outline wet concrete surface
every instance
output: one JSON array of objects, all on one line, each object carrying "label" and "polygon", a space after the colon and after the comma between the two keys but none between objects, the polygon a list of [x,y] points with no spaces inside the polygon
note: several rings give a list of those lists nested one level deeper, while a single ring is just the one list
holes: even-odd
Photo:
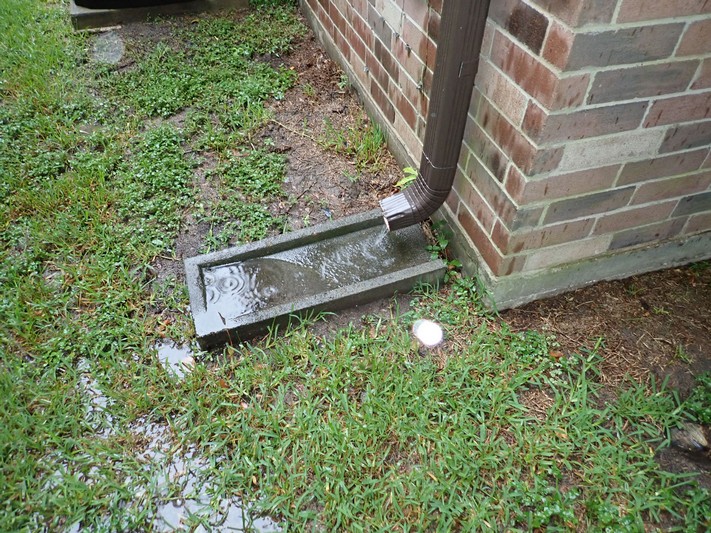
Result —
[{"label": "wet concrete surface", "polygon": [[386,232],[379,209],[258,242],[192,258],[185,260],[187,282],[198,343],[204,350],[224,343],[241,341],[262,332],[275,323],[286,322],[290,316],[318,311],[333,311],[392,296],[396,292],[407,292],[420,282],[436,284],[444,274],[445,263],[438,259],[432,260],[422,228],[414,226],[393,232]]}]

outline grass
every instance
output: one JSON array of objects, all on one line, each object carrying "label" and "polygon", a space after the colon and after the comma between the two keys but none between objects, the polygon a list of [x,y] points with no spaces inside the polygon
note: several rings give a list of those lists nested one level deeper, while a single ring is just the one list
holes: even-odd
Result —
[{"label": "grass", "polygon": [[[221,528],[210,518],[225,501],[240,501],[294,529],[489,529],[638,530],[669,525],[692,531],[709,527],[709,495],[686,477],[660,471],[653,452],[669,443],[668,432],[687,416],[703,421],[709,407],[707,379],[684,405],[661,384],[628,382],[612,401],[603,401],[598,374],[600,359],[594,351],[560,355],[553,339],[536,331],[512,332],[500,318],[485,311],[475,281],[454,276],[444,291],[419,290],[411,311],[396,318],[378,315],[324,337],[316,334],[306,319],[251,343],[200,356],[194,371],[181,380],[169,375],[158,362],[153,344],[163,337],[186,342],[192,335],[184,286],[173,277],[156,278],[156,258],[172,256],[178,235],[189,216],[212,226],[205,248],[256,239],[283,229],[284,222],[270,213],[268,203],[280,199],[285,160],[254,135],[269,117],[263,102],[283,95],[295,75],[263,62],[284,53],[303,30],[290,7],[270,5],[244,18],[204,16],[188,26],[160,22],[172,35],[160,47],[130,47],[128,67],[99,64],[89,56],[92,36],[71,33],[63,4],[11,0],[0,16],[0,324],[0,531],[71,530],[73,526],[100,531],[151,530],[165,505],[203,491],[207,510],[186,512],[182,525]],[[370,154],[363,164],[372,165],[382,147],[382,136],[366,123],[345,133],[335,149]],[[445,328],[447,342],[440,350],[420,351],[407,332],[421,315],[439,321]],[[201,197],[198,169],[214,185],[215,199]],[[155,439],[145,428],[159,428],[165,442],[157,453]],[[188,476],[191,452],[197,464],[193,481]]]},{"label": "grass", "polygon": [[359,172],[367,171],[377,173],[381,168],[384,155],[387,149],[385,133],[378,124],[372,121],[366,116],[361,116],[351,125],[342,130],[335,128],[329,120],[325,118],[325,132],[318,140],[320,145],[332,152],[352,156],[354,160],[356,168]]}]

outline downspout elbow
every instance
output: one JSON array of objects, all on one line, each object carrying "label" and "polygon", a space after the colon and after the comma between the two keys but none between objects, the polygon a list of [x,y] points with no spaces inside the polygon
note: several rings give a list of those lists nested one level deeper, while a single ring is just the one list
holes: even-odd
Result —
[{"label": "downspout elbow", "polygon": [[380,204],[385,223],[389,231],[401,229],[425,220],[431,216],[445,201],[451,190],[454,178],[456,167],[445,167],[441,168],[435,167],[427,156],[423,153],[421,168],[415,181],[405,190],[382,200]]}]

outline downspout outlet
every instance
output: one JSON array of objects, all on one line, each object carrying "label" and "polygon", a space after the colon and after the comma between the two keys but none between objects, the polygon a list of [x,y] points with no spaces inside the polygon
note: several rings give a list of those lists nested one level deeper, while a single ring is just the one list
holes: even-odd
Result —
[{"label": "downspout outlet", "polygon": [[425,153],[422,158],[421,168],[415,181],[405,190],[382,200],[380,204],[386,227],[391,231],[407,227],[425,220],[431,216],[445,201],[451,190],[456,166],[440,168],[435,167]]}]

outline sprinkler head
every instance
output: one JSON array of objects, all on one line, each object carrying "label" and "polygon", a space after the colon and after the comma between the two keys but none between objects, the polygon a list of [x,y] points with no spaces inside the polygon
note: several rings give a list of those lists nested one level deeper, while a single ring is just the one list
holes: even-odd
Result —
[{"label": "sprinkler head", "polygon": [[413,333],[418,340],[427,348],[431,348],[441,343],[443,339],[443,332],[441,326],[438,324],[429,320],[419,319],[413,325]]}]

